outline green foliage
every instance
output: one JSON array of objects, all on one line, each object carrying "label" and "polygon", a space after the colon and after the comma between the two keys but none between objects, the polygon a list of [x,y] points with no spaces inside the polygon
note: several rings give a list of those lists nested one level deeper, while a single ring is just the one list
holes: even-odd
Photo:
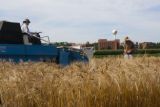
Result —
[{"label": "green foliage", "polygon": [[109,46],[107,46],[106,49],[111,49],[111,47]]},{"label": "green foliage", "polygon": [[94,46],[95,50],[98,50],[98,43],[95,43]]},{"label": "green foliage", "polygon": [[[123,54],[123,50],[99,50],[95,52],[94,55],[122,55]],[[134,54],[156,54],[160,53],[160,49],[137,49],[139,50],[135,50]]]},{"label": "green foliage", "polygon": [[56,43],[52,43],[51,45],[56,46],[71,46],[71,44],[67,42],[54,42]]},{"label": "green foliage", "polygon": [[[146,57],[144,56],[151,57],[160,57],[160,53],[156,54],[133,54],[134,57]],[[92,57],[97,58],[105,58],[108,57],[106,58],[110,57],[108,58],[113,57],[123,57],[123,55],[95,55]]]},{"label": "green foliage", "polygon": [[115,57],[123,57],[123,55],[94,55],[93,58],[105,58],[108,57],[106,58]]},{"label": "green foliage", "polygon": [[123,50],[99,50],[95,52],[94,55],[118,55],[123,54]]},{"label": "green foliage", "polygon": [[97,49],[98,51],[98,43],[95,43],[94,47],[96,51]]},{"label": "green foliage", "polygon": [[160,42],[158,43],[156,43],[155,47],[160,49]]},{"label": "green foliage", "polygon": [[119,48],[120,49],[124,49],[124,48],[121,44]]},{"label": "green foliage", "polygon": [[141,50],[137,50],[136,49],[135,54],[153,54],[160,53],[160,49],[139,49]]}]

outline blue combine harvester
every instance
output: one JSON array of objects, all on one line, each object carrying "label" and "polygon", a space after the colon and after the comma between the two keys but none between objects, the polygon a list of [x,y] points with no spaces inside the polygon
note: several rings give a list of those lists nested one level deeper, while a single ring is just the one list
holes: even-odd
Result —
[{"label": "blue combine harvester", "polygon": [[88,60],[88,59],[85,55],[81,53],[70,49],[64,48],[61,49],[54,46],[48,45],[43,45],[41,42],[42,39],[41,38],[38,32],[35,36],[31,36],[25,33],[22,33],[19,23],[16,23],[4,21],[0,21],[0,59],[8,61],[11,60],[14,62],[18,63],[20,60],[27,61],[36,61],[34,62],[43,61],[49,61],[54,62],[63,66],[65,66],[77,61],[87,62]]}]

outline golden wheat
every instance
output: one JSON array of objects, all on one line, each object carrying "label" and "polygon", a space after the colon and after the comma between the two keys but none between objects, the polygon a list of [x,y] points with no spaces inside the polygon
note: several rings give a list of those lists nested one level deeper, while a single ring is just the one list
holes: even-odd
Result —
[{"label": "golden wheat", "polygon": [[141,58],[127,59],[117,58],[92,59],[88,64],[80,63],[75,63],[63,68],[59,65],[51,63],[41,63],[43,62],[36,63],[32,62],[16,64],[9,62],[0,62],[0,97],[2,106],[7,107],[160,107],[160,58],[152,57],[143,57]]}]

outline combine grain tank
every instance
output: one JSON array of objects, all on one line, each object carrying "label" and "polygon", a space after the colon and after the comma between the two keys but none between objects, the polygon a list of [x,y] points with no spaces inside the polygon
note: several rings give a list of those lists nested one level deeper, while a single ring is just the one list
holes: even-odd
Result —
[{"label": "combine grain tank", "polygon": [[0,21],[0,59],[7,61],[12,60],[12,61],[17,63],[21,60],[26,61],[50,61],[55,62],[64,66],[68,65],[76,61],[80,61],[87,62],[88,60],[88,58],[78,52],[72,50],[64,49],[58,49],[58,48],[54,46],[40,44],[43,39],[40,37],[39,33],[36,33],[32,36],[29,35],[25,33],[22,33],[19,23],[16,23],[4,21]]}]

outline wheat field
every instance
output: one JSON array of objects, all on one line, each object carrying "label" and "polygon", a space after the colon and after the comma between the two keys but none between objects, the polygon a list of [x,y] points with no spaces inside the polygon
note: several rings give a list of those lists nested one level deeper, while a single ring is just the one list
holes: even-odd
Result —
[{"label": "wheat field", "polygon": [[45,63],[41,62],[37,63],[31,62],[16,64],[10,62],[6,62],[0,61],[0,106],[5,107],[160,107],[160,58],[156,57],[144,57],[138,58],[138,57],[133,59],[113,58],[95,59],[91,59],[90,63],[74,63],[69,66],[63,68],[59,65],[51,63]]}]

